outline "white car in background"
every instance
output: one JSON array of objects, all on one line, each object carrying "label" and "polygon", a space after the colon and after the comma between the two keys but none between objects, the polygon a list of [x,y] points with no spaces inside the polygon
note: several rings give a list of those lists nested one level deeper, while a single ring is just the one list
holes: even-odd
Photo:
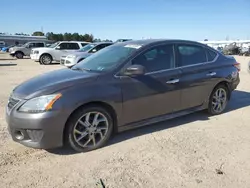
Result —
[{"label": "white car in background", "polygon": [[52,63],[54,61],[59,62],[62,55],[67,54],[70,52],[73,52],[78,50],[89,43],[90,42],[76,41],[60,41],[48,46],[50,47],[36,48],[32,49],[30,56],[34,61],[38,61],[41,64],[47,65]]},{"label": "white car in background", "polygon": [[66,53],[63,57],[62,55],[60,62],[62,66],[63,65],[70,68],[84,59],[96,52],[113,44],[112,42],[94,42],[96,43],[91,43],[85,46],[79,50],[78,51],[69,53],[68,56]]}]

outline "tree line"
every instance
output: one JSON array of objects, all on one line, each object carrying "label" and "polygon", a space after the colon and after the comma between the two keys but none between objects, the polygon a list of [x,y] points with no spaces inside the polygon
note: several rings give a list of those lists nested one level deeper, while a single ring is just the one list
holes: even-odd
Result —
[{"label": "tree line", "polygon": [[32,36],[46,36],[48,40],[57,41],[78,41],[95,42],[100,42],[102,41],[111,42],[113,41],[108,39],[104,40],[103,40],[95,38],[94,37],[92,34],[82,34],[84,35],[74,32],[76,33],[69,33],[67,32],[63,34],[61,33],[57,34],[59,33],[47,32],[45,35],[44,33],[40,31],[35,31],[37,32],[33,32]]}]

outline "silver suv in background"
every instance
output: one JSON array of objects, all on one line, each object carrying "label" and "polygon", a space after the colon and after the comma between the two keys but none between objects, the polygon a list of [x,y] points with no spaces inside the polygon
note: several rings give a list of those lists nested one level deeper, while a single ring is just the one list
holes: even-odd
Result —
[{"label": "silver suv in background", "polygon": [[42,41],[38,41],[34,42],[28,42],[21,46],[16,46],[9,49],[9,51],[10,55],[19,59],[21,59],[25,56],[30,56],[31,52],[32,49],[34,48],[41,47],[45,47],[47,43]]},{"label": "silver suv in background", "polygon": [[68,67],[71,67],[78,63],[92,54],[104,48],[113,44],[112,42],[97,42],[95,43],[91,43],[85,46],[79,50],[75,52],[70,53],[66,55],[62,56],[60,61],[61,65],[64,65]]},{"label": "silver suv in background", "polygon": [[32,49],[31,54],[31,59],[33,59],[35,61],[40,62],[40,64],[42,64],[46,65],[50,64],[54,61],[55,61],[59,62],[61,57],[62,56],[71,52],[76,51],[80,49],[84,46],[88,44],[89,44],[89,42],[79,41],[60,41],[53,44],[48,47],[40,48],[36,48]]}]

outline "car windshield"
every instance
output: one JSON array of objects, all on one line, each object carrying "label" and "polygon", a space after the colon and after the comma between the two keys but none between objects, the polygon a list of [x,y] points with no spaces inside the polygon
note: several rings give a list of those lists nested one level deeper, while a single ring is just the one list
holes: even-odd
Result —
[{"label": "car windshield", "polygon": [[54,43],[47,47],[52,48],[53,48],[57,46],[59,43],[60,42],[55,42],[57,43]]},{"label": "car windshield", "polygon": [[23,43],[22,47],[27,47],[29,44],[29,42],[28,42],[24,44]]},{"label": "car windshield", "polygon": [[133,53],[138,49],[133,47],[127,46],[110,46],[101,50],[85,59],[80,62],[71,68],[74,70],[83,70],[96,71],[100,72],[103,71],[107,71],[119,65],[121,61],[125,60],[126,59]]},{"label": "car windshield", "polygon": [[85,46],[78,51],[85,52],[86,52],[96,46],[96,44],[89,44]]}]

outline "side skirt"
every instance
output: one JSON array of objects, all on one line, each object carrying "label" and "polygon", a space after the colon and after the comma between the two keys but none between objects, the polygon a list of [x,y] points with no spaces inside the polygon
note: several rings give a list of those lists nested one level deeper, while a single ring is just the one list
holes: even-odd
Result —
[{"label": "side skirt", "polygon": [[148,119],[133,123],[128,124],[121,126],[118,127],[118,132],[121,132],[137,128],[144,126],[149,125],[160,122],[175,118],[186,115],[199,111],[206,109],[207,108],[203,105],[201,106],[195,107],[185,110],[184,110],[177,112],[169,114],[163,115]]}]

